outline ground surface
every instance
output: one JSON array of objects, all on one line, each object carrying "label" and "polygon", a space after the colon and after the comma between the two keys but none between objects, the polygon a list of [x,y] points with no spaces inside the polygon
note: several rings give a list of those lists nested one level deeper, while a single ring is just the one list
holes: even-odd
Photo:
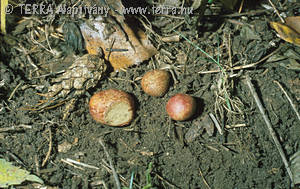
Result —
[{"label": "ground surface", "polygon": [[[289,177],[264,121],[247,86],[244,81],[245,75],[249,74],[287,157],[289,157],[300,149],[300,137],[299,121],[286,98],[274,80],[281,84],[296,104],[300,97],[300,78],[299,70],[286,67],[288,60],[281,62],[262,62],[250,68],[226,72],[226,79],[221,73],[198,73],[205,71],[219,69],[205,55],[183,38],[178,42],[165,43],[159,48],[160,52],[156,57],[137,66],[130,67],[127,71],[114,74],[108,73],[96,86],[78,98],[74,109],[66,120],[62,120],[64,106],[36,111],[28,109],[44,98],[35,93],[45,92],[47,88],[39,87],[50,83],[52,76],[37,78],[31,77],[33,68],[26,55],[18,50],[18,44],[0,35],[0,68],[1,72],[0,81],[4,82],[0,89],[0,129],[15,126],[31,126],[31,128],[14,129],[0,133],[0,156],[31,172],[44,180],[46,185],[61,188],[74,188],[103,187],[99,182],[103,180],[108,188],[115,188],[115,181],[105,162],[109,162],[99,141],[102,137],[117,173],[123,177],[122,185],[127,187],[133,172],[136,188],[145,186],[148,166],[152,163],[151,175],[153,188],[208,188],[232,189],[255,188],[290,188]],[[288,50],[300,55],[300,48],[278,38],[274,30],[269,27],[268,20],[278,21],[279,19],[274,13],[268,12],[222,17],[225,13],[218,11],[218,15],[210,16],[216,12],[209,9],[198,27],[192,16],[176,29],[181,32],[193,43],[215,58],[220,54],[220,63],[225,68],[231,66],[241,66],[254,63],[280,48],[275,54],[284,55]],[[135,120],[127,127],[115,128],[102,125],[93,121],[88,111],[89,94],[108,88],[116,88],[126,91],[134,96],[137,104]],[[167,94],[160,98],[150,97],[141,90],[140,78],[146,71],[161,67],[166,67],[167,63],[174,75],[173,82]],[[198,99],[198,113],[191,120],[183,122],[171,121],[165,111],[165,104],[170,97],[178,92],[190,94]],[[210,113],[216,116],[223,130],[222,136],[214,126],[212,135],[210,126],[202,120]],[[279,9],[289,15],[299,15],[299,3],[287,3]],[[62,162],[67,158],[82,162],[99,168],[86,168],[80,169]],[[10,36],[15,40],[22,43],[26,48],[31,49],[30,44],[26,44],[25,36],[29,35],[26,29],[22,32]],[[244,12],[263,10],[260,6],[244,7]],[[28,52],[34,62],[39,59],[35,53]],[[47,162],[43,163],[50,146],[51,150]],[[230,98],[231,112],[226,102],[226,98]],[[44,50],[45,60],[50,54]],[[164,34],[158,27],[157,31],[160,35]],[[192,133],[192,137],[188,137],[186,133]],[[221,77],[226,82],[223,86]],[[239,124],[243,126],[233,128]],[[61,150],[61,147],[69,148]]]}]

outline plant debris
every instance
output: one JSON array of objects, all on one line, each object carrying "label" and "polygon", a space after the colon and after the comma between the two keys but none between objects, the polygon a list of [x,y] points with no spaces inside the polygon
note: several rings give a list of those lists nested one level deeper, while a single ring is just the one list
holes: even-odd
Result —
[{"label": "plant debris", "polygon": [[279,37],[288,42],[300,46],[300,29],[299,25],[300,21],[300,16],[296,16],[298,17],[287,17],[286,19],[286,23],[274,22],[270,22],[271,27],[275,29],[279,36]]},{"label": "plant debris", "polygon": [[[157,50],[153,46],[143,31],[137,28],[132,28],[124,22],[123,27],[124,31],[117,27],[113,29],[112,33],[107,34],[107,24],[103,22],[103,18],[98,16],[95,20],[90,22],[89,24],[85,23],[81,24],[80,27],[81,31],[86,43],[86,47],[89,54],[97,54],[102,53],[100,49],[103,49],[106,61],[109,61],[112,66],[115,70],[123,69],[135,64],[139,64],[144,61],[148,59],[157,53]],[[92,25],[92,27],[89,26]]]},{"label": "plant debris", "polygon": [[38,177],[34,175],[32,175],[27,171],[19,168],[13,165],[11,164],[13,163],[8,162],[4,159],[0,158],[0,187],[7,188],[11,186],[20,184],[25,181],[27,180],[28,181],[37,182],[41,184],[45,183]]},{"label": "plant debris", "polygon": [[99,80],[103,77],[106,67],[105,61],[96,55],[87,54],[80,57],[76,58],[72,65],[60,76],[56,78],[52,79],[53,84],[49,87],[48,92],[46,95],[48,97],[66,97],[70,92],[74,90],[74,95],[77,96],[81,95],[88,89],[95,86]]}]

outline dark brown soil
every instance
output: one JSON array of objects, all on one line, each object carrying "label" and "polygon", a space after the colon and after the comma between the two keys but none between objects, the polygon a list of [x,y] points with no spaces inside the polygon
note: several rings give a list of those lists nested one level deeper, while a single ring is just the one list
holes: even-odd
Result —
[{"label": "dark brown soil", "polygon": [[[160,54],[153,59],[131,67],[125,72],[107,73],[97,86],[78,98],[74,109],[66,120],[62,119],[65,106],[35,111],[29,109],[45,97],[36,94],[46,92],[51,80],[56,75],[51,75],[45,78],[34,78],[33,69],[25,54],[16,49],[20,47],[15,41],[21,42],[27,49],[31,49],[30,44],[25,44],[25,36],[30,34],[26,29],[21,33],[8,35],[14,39],[12,43],[7,36],[0,35],[0,82],[5,82],[0,87],[0,129],[21,126],[6,132],[0,131],[0,158],[4,158],[40,177],[49,186],[60,188],[103,188],[102,184],[94,184],[103,180],[108,188],[116,188],[114,177],[103,161],[109,162],[99,141],[102,138],[116,171],[121,179],[122,186],[128,186],[132,173],[134,173],[134,188],[141,188],[145,186],[148,166],[152,162],[151,176],[152,188],[209,188],[235,189],[252,188],[264,189],[290,188],[291,183],[283,162],[245,81],[245,75],[249,75],[260,98],[287,158],[300,150],[300,137],[299,121],[288,100],[274,81],[279,81],[299,109],[300,90],[299,69],[287,68],[288,60],[273,62],[264,61],[250,68],[227,72],[226,85],[219,88],[222,76],[221,72],[200,74],[199,72],[219,69],[207,57],[182,37],[179,42],[166,43],[159,48]],[[206,11],[200,25],[192,15],[176,30],[185,35],[189,40],[215,58],[220,54],[220,63],[226,69],[232,61],[233,67],[255,63],[279,48],[275,55],[283,55],[288,51],[292,51],[300,56],[300,48],[277,37],[275,31],[267,25],[269,20],[280,21],[272,11],[259,13],[223,17],[219,16],[234,12],[219,12],[213,16],[214,10]],[[133,95],[137,104],[135,119],[129,126],[120,128],[104,126],[92,120],[88,110],[88,102],[91,95],[98,91],[112,88],[123,90]],[[140,79],[146,71],[164,66],[166,63],[173,69],[166,69],[174,73],[175,78],[167,94],[160,98],[152,97],[143,92],[140,85]],[[193,119],[182,122],[171,121],[165,111],[165,105],[169,98],[176,93],[186,93],[198,98],[198,110]],[[213,135],[208,131],[209,124],[205,124],[203,120],[210,113],[214,114],[222,127],[223,136],[213,126]],[[299,3],[287,3],[279,9],[289,15],[298,15],[300,8]],[[77,168],[62,161],[68,158],[100,168],[98,169],[83,167]],[[260,5],[253,7],[245,7],[244,12],[264,10]],[[42,165],[51,144],[51,152],[48,161]],[[231,111],[226,103],[225,98],[231,99]],[[39,58],[34,54],[30,54],[34,63]],[[190,140],[186,140],[187,131],[193,135]],[[228,54],[228,39],[230,39],[231,55]],[[63,151],[59,151],[60,146],[71,147]],[[45,60],[49,59],[49,53],[44,50]],[[168,63],[165,51],[171,52]],[[29,182],[22,186],[33,187]],[[242,127],[228,128],[238,125],[243,123]],[[157,34],[165,34],[157,28]],[[32,128],[21,128],[28,125]]]}]

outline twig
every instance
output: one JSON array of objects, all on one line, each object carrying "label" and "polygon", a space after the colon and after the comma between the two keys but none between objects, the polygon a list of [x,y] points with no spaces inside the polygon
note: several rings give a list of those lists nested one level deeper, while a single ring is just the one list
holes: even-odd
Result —
[{"label": "twig", "polygon": [[19,157],[16,157],[18,156],[9,151],[6,151],[6,155],[7,153],[11,158],[15,159],[13,160],[15,161],[19,164],[23,166],[26,166]]},{"label": "twig", "polygon": [[173,35],[171,36],[166,36],[161,38],[162,41],[165,42],[179,42],[180,40],[180,36],[178,35]]},{"label": "twig", "polygon": [[37,154],[35,154],[34,157],[36,172],[39,177],[40,175],[40,167]]},{"label": "twig", "polygon": [[89,165],[85,163],[79,162],[69,158],[66,158],[66,160],[62,159],[61,160],[66,163],[68,162],[68,164],[74,164],[79,165],[83,167],[94,169],[99,170],[97,169],[101,169],[95,166]]},{"label": "twig", "polygon": [[109,162],[111,170],[112,170],[113,176],[114,178],[118,189],[121,189],[121,187],[120,183],[119,178],[116,172],[112,162],[112,159],[111,159],[109,154],[108,151],[107,151],[102,139],[101,137],[99,140],[99,142],[103,148]]},{"label": "twig", "polygon": [[29,37],[27,37],[29,41],[30,39],[31,40],[33,44],[38,45],[44,49],[48,52],[54,55],[55,55],[54,52],[53,52],[50,50],[46,48],[46,47],[36,40],[35,39],[34,35],[33,32],[34,34],[33,29],[30,33],[30,37],[32,38],[29,39]]},{"label": "twig", "polygon": [[51,127],[48,128],[49,134],[49,146],[48,151],[44,160],[43,161],[41,166],[44,167],[49,158],[51,154],[52,148],[52,138]]},{"label": "twig", "polygon": [[299,121],[300,121],[300,116],[298,111],[297,110],[296,106],[286,92],[278,81],[274,80],[273,82],[275,82],[279,87],[285,95],[289,102],[296,114]]},{"label": "twig", "polygon": [[20,82],[15,88],[12,92],[8,99],[9,102],[14,95],[17,90],[20,86],[21,84],[22,86],[23,82]]},{"label": "twig", "polygon": [[170,29],[169,29],[164,32],[169,33],[174,30],[181,26],[181,25],[185,23],[185,20],[184,20],[180,22]]},{"label": "twig", "polygon": [[243,8],[244,2],[244,0],[242,0],[241,5],[240,3],[240,7],[238,13],[241,13]]},{"label": "twig", "polygon": [[92,165],[89,165],[85,163],[79,162],[69,158],[65,158],[67,159],[61,159],[61,161],[74,167],[81,170],[85,170],[82,168],[75,165],[80,165],[80,166],[92,169],[97,169],[97,170],[101,168],[97,167],[96,167]]},{"label": "twig", "polygon": [[275,6],[272,2],[273,1],[269,0],[270,5],[272,6],[275,12],[278,16],[283,24],[284,22],[285,24],[285,20],[284,20]]},{"label": "twig", "polygon": [[[65,41],[65,40],[62,34],[58,33],[52,33],[49,35],[55,38],[59,39],[63,41]],[[44,29],[44,28],[37,26],[37,30],[38,29],[43,32],[46,33]]]},{"label": "twig", "polygon": [[3,132],[14,131],[15,130],[16,131],[24,129],[30,129],[33,127],[29,125],[20,124],[20,125],[8,127],[2,128],[0,128],[0,133]]},{"label": "twig", "polygon": [[76,168],[84,171],[84,169],[78,166],[77,166],[70,162],[64,159],[61,159],[61,161],[67,164]]},{"label": "twig", "polygon": [[205,147],[216,152],[218,152],[220,151],[216,148],[209,145],[204,145]]},{"label": "twig", "polygon": [[45,24],[45,35],[47,43],[49,48],[52,53],[52,55],[53,53],[54,55],[53,50],[51,47],[49,40],[49,30],[48,32],[49,27],[48,24]]},{"label": "twig", "polygon": [[250,27],[250,28],[254,29],[254,25],[247,23],[234,19],[227,19],[225,20],[233,24],[243,26],[245,25]]},{"label": "twig", "polygon": [[23,52],[27,59],[30,65],[34,67],[34,71],[35,71],[39,69],[37,65],[33,62],[29,54],[25,48],[21,43],[18,43],[18,44],[21,49],[17,48],[14,48],[21,52]]},{"label": "twig", "polygon": [[272,127],[269,119],[266,114],[264,109],[256,92],[251,82],[250,76],[246,75],[246,82],[251,92],[252,96],[253,96],[258,107],[261,113],[269,131],[280,155],[291,180],[292,182],[293,180],[293,176],[289,166],[288,162],[278,139],[276,136],[276,134]]},{"label": "twig", "polygon": [[161,43],[162,37],[159,35],[154,31],[151,23],[145,15],[141,14],[142,17],[146,20],[148,24],[145,23],[140,17],[136,17],[142,24],[146,30],[153,34],[159,41],[159,43]]},{"label": "twig", "polygon": [[230,129],[235,128],[246,127],[248,126],[244,123],[240,124],[232,125],[225,125],[225,128]]}]

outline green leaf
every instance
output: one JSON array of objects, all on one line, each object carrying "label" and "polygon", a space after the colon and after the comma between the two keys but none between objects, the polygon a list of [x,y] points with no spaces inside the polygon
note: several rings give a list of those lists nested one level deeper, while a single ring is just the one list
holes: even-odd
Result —
[{"label": "green leaf", "polygon": [[43,181],[38,177],[34,175],[32,175],[27,171],[19,168],[13,165],[5,160],[0,158],[0,187],[8,187],[12,185],[15,185],[20,184],[26,180],[29,181],[37,182],[41,184],[43,184]]}]

